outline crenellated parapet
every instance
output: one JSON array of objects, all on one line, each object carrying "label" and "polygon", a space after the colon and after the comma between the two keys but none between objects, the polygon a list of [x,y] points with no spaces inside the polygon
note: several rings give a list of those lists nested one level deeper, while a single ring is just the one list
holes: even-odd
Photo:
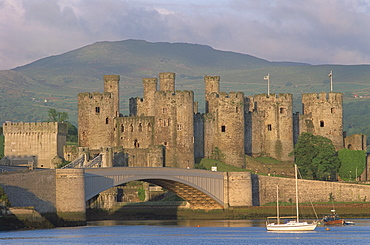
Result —
[{"label": "crenellated parapet", "polygon": [[106,92],[101,93],[99,92],[91,92],[93,93],[87,92],[83,92],[85,93],[80,93],[78,94],[78,98],[79,100],[88,101],[104,102],[108,99],[112,99],[112,93]]},{"label": "crenellated parapet", "polygon": [[4,123],[3,124],[3,132],[8,134],[13,133],[13,134],[30,133],[55,133],[67,135],[68,131],[67,125],[66,123],[54,122],[6,122]]}]

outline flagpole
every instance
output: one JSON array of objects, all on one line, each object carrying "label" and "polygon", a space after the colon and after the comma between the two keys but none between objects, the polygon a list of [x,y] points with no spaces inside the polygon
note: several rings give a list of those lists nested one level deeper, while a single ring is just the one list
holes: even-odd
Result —
[{"label": "flagpole", "polygon": [[331,70],[329,74],[330,80],[330,90],[332,93],[333,89],[333,74]]},{"label": "flagpole", "polygon": [[266,76],[264,76],[264,80],[267,80],[267,94],[269,97],[270,93],[270,87],[269,89],[270,85],[270,79],[269,74]]}]

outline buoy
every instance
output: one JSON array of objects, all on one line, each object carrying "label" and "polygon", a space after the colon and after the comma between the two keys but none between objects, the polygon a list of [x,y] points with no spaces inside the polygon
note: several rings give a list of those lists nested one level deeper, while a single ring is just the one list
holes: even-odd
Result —
[{"label": "buoy", "polygon": [[199,225],[197,225],[197,227],[202,227]]},{"label": "buoy", "polygon": [[327,228],[325,229],[328,231],[331,229]]}]

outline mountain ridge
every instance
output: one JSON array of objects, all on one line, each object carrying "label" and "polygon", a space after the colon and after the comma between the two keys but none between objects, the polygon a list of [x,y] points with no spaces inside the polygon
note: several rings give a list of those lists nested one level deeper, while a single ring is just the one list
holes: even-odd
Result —
[{"label": "mountain ridge", "polygon": [[270,91],[275,94],[284,93],[292,93],[297,100],[302,93],[325,92],[330,92],[328,73],[333,70],[334,91],[344,93],[345,99],[353,101],[353,94],[366,96],[370,94],[370,65],[313,65],[305,63],[285,61],[270,61],[247,54],[218,50],[207,45],[184,43],[152,42],[131,39],[119,41],[104,41],[95,43],[57,55],[49,56],[10,70],[0,71],[0,84],[3,89],[0,95],[3,100],[0,110],[0,121],[40,121],[47,120],[47,109],[52,108],[66,112],[70,115],[70,121],[77,125],[77,93],[82,92],[103,92],[103,86],[102,79],[104,75],[111,74],[121,75],[120,88],[121,110],[124,114],[128,113],[128,98],[133,97],[142,97],[142,78],[157,77],[160,72],[176,72],[176,90],[193,90],[202,112],[204,100],[204,75],[216,75],[221,77],[220,87],[222,92],[239,91],[244,92],[246,96],[267,92],[267,85],[263,77],[270,73]]}]

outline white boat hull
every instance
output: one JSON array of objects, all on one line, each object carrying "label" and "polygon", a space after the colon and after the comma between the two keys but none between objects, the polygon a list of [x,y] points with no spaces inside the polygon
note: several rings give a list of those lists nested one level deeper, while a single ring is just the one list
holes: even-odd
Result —
[{"label": "white boat hull", "polygon": [[266,225],[267,230],[270,231],[314,231],[317,225],[318,224],[314,223],[310,224],[306,222],[295,222],[290,221],[290,222],[283,224],[279,224],[271,223]]}]

